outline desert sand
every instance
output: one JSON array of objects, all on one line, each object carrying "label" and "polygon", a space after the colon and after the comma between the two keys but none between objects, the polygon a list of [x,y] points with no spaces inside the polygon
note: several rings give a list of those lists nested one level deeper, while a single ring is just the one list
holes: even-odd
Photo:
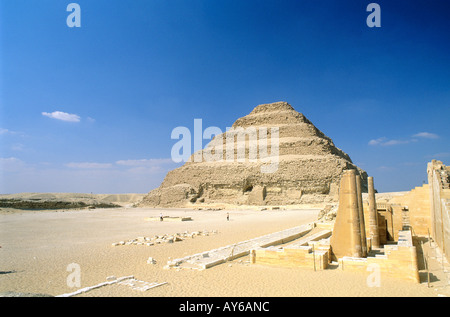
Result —
[{"label": "desert sand", "polygon": [[[368,274],[351,273],[336,269],[317,271],[305,269],[271,267],[249,264],[248,255],[202,271],[163,269],[168,260],[212,249],[311,222],[317,219],[318,209],[292,210],[270,210],[262,211],[224,210],[214,211],[181,209],[116,208],[110,209],[51,211],[19,211],[0,214],[0,293],[4,295],[13,293],[58,295],[74,292],[77,288],[67,286],[68,264],[77,263],[81,271],[81,287],[92,286],[106,281],[109,276],[119,277],[133,275],[137,280],[167,284],[142,292],[123,285],[114,284],[95,289],[77,296],[147,296],[151,297],[200,296],[244,296],[257,297],[261,296],[290,297],[313,296],[435,296],[444,294],[447,289],[442,287],[442,281],[435,272],[429,289],[425,278],[421,284],[393,279],[383,278],[380,287],[369,287],[367,283]],[[153,245],[129,245],[111,246],[115,242],[132,239],[141,236],[150,236],[197,230],[218,230],[216,234],[191,238],[178,242]],[[191,217],[192,221],[144,221],[148,217],[157,217],[161,214],[173,217]],[[155,264],[146,263],[149,256],[156,260]],[[231,220],[225,219],[228,212]]]}]

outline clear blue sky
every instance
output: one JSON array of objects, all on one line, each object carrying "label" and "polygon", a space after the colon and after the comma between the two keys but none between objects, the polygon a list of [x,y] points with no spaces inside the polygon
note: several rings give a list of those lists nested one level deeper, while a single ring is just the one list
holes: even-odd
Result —
[{"label": "clear blue sky", "polygon": [[[147,192],[160,184],[167,171],[179,165],[170,161],[170,151],[176,141],[171,139],[171,131],[179,125],[193,129],[194,118],[202,118],[204,127],[216,126],[224,130],[259,104],[285,100],[308,118],[375,180],[378,191],[410,190],[426,181],[426,163],[434,157],[450,165],[450,2],[446,0],[418,1],[374,1],[381,6],[381,28],[369,28],[366,24],[368,1],[198,0],[77,0],[0,0],[0,169],[0,193],[29,192],[85,192],[104,193]],[[68,28],[66,5],[77,2],[81,9],[81,28]]]}]

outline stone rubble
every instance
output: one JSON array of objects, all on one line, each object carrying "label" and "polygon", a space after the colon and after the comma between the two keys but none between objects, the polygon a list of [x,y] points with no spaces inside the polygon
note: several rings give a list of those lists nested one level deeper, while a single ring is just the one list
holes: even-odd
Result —
[{"label": "stone rubble", "polygon": [[112,244],[112,246],[131,245],[139,245],[152,246],[156,244],[160,244],[169,243],[179,242],[189,238],[191,239],[200,236],[208,236],[212,234],[216,234],[219,232],[216,230],[209,231],[204,229],[203,231],[199,230],[199,231],[190,232],[186,231],[182,233],[169,234],[159,235],[155,235],[152,237],[142,236],[132,239],[125,241],[120,241]]},{"label": "stone rubble", "polygon": [[158,283],[156,282],[149,282],[138,280],[132,275],[130,276],[126,276],[118,278],[114,276],[109,276],[105,279],[108,281],[92,286],[83,288],[71,293],[67,293],[55,296],[58,297],[70,297],[74,296],[91,291],[91,290],[109,285],[116,284],[127,286],[134,290],[143,292],[153,288],[168,284],[167,282]]},{"label": "stone rubble", "polygon": [[132,278],[130,279],[129,279],[118,282],[119,285],[122,285],[130,287],[131,289],[143,292],[148,290],[152,288],[167,284],[167,282],[160,283],[152,282],[147,282],[135,279],[136,278]]}]

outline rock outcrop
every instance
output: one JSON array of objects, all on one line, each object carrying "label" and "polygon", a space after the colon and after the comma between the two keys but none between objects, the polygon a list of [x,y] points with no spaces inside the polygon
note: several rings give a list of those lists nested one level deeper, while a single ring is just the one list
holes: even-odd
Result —
[{"label": "rock outcrop", "polygon": [[[192,207],[209,204],[254,205],[258,206],[271,205],[289,205],[306,203],[329,202],[337,201],[340,177],[345,169],[356,169],[361,178],[362,191],[367,192],[367,173],[353,164],[349,156],[334,145],[333,141],[318,129],[302,114],[294,110],[292,106],[285,102],[258,105],[250,114],[236,120],[231,129],[221,135],[216,135],[206,147],[192,155],[190,161],[168,173],[159,188],[152,190],[138,206],[167,207]],[[243,130],[244,138],[236,137],[231,134]],[[234,141],[231,148],[227,140]]]}]

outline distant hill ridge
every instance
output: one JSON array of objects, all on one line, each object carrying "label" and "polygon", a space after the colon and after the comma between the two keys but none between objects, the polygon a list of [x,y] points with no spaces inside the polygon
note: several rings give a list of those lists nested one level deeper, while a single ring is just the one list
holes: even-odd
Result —
[{"label": "distant hill ridge", "polygon": [[0,207],[5,208],[26,209],[30,210],[55,209],[97,208],[114,208],[124,206],[130,206],[143,198],[144,194],[102,194],[68,193],[18,193],[16,194],[0,194]]}]

